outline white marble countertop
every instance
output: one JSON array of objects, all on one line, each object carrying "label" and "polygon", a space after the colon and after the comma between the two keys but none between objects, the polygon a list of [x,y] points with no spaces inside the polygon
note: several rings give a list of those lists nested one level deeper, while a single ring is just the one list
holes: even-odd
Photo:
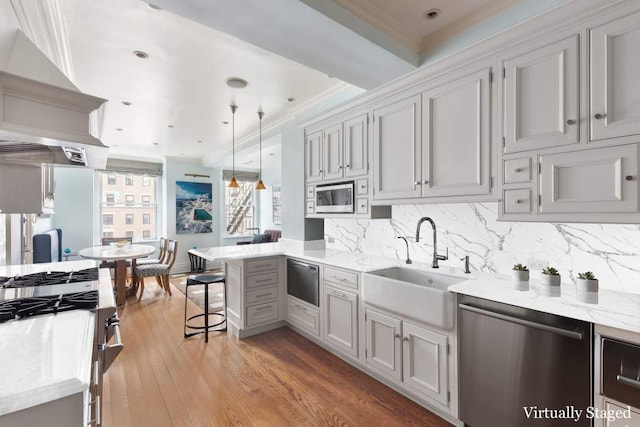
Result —
[{"label": "white marble countertop", "polygon": [[[633,332],[640,333],[640,295],[602,290],[595,294],[589,293],[577,294],[574,284],[562,284],[560,288],[554,289],[537,284],[536,280],[532,279],[528,290],[516,290],[509,276],[478,272],[467,275],[463,274],[461,269],[443,266],[438,270],[432,270],[429,264],[415,263],[408,267],[428,270],[432,272],[469,278],[449,287],[450,292],[468,295],[549,313],[591,322]],[[291,240],[275,243],[192,249],[191,252],[210,260],[225,260],[283,255],[357,271],[365,272],[397,266],[406,266],[402,260],[365,255],[328,249],[306,250]]]},{"label": "white marble countertop", "polygon": [[89,387],[94,333],[94,314],[85,310],[74,310],[53,315],[39,316],[0,324],[0,416],[8,413],[17,411],[84,391]]},{"label": "white marble countertop", "polygon": [[98,262],[94,260],[75,260],[71,261],[47,263],[28,264],[16,265],[0,266],[0,276],[10,277],[18,275],[22,275],[40,272],[63,271],[81,270],[98,266]]}]

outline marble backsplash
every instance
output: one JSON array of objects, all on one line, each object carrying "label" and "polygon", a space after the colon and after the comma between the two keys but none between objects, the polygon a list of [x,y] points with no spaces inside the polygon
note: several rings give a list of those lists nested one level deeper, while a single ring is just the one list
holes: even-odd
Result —
[{"label": "marble backsplash", "polygon": [[[580,271],[593,271],[600,282],[600,288],[640,294],[640,225],[634,224],[521,223],[497,221],[497,203],[475,203],[471,204],[403,205],[393,206],[392,219],[365,220],[347,219],[325,219],[325,237],[327,248],[337,249],[365,254],[394,257],[406,259],[405,243],[396,236],[409,237],[411,259],[430,264],[432,255],[432,231],[429,222],[422,225],[420,243],[415,242],[416,224],[421,217],[429,216],[436,222],[438,234],[438,253],[445,254],[445,248],[449,247],[449,260],[441,261],[441,265],[463,266],[462,257],[469,255],[472,269],[508,275],[514,263],[532,264],[541,261],[557,268],[562,276],[562,282],[572,282]],[[532,279],[539,277],[540,271],[530,267]]]}]

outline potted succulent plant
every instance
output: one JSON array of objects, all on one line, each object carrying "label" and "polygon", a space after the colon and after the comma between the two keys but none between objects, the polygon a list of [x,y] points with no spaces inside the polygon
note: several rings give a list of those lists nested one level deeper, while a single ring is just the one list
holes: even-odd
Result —
[{"label": "potted succulent plant", "polygon": [[513,267],[512,271],[514,282],[518,283],[519,284],[523,282],[528,282],[529,280],[529,271],[527,267],[521,264],[515,264]]},{"label": "potted succulent plant", "polygon": [[590,270],[586,272],[578,274],[578,278],[576,281],[576,286],[577,290],[582,291],[593,292],[597,292],[599,288],[599,283],[595,276]]},{"label": "potted succulent plant", "polygon": [[558,271],[553,267],[547,267],[542,270],[541,281],[541,285],[552,286],[559,286],[561,282],[561,277]]}]

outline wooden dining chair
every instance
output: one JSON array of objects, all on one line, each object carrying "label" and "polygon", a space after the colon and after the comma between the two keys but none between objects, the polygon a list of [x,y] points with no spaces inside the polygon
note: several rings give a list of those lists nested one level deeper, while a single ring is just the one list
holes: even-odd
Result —
[{"label": "wooden dining chair", "polygon": [[139,283],[140,293],[138,300],[140,300],[144,292],[144,281],[145,277],[160,277],[160,286],[171,296],[172,294],[169,281],[169,277],[170,271],[176,259],[178,242],[174,240],[168,240],[165,254],[165,258],[162,263],[141,265],[136,265],[134,274]]},{"label": "wooden dining chair", "polygon": [[[167,252],[168,239],[164,238],[160,238],[159,247],[159,253],[157,258],[151,258],[147,257],[135,259],[133,260],[132,275],[132,285],[136,287],[139,285],[139,279],[136,275],[135,267],[141,265],[160,264],[164,263]],[[157,283],[161,287],[163,287],[160,276],[156,276]]]}]

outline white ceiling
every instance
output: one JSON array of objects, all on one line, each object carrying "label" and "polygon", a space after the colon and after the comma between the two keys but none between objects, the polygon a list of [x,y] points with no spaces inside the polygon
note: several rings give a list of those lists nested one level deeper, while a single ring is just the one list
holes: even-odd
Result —
[{"label": "white ceiling", "polygon": [[[265,112],[264,127],[288,116],[292,111],[328,91],[345,86],[339,80],[225,34],[163,10],[154,10],[139,0],[63,0],[77,87],[85,92],[111,100],[106,107],[101,138],[113,154],[146,158],[179,157],[196,160],[231,143],[231,124],[223,125],[223,121],[231,121],[230,103],[235,102],[239,106],[236,116],[236,141],[254,133],[258,124],[257,112],[260,107]],[[246,89],[230,89],[224,81],[231,76],[241,77],[250,83]],[[139,59],[132,54],[136,49],[149,53],[149,59]],[[288,102],[286,97],[294,97],[296,102]],[[126,106],[120,101],[130,101],[132,105]]]}]

